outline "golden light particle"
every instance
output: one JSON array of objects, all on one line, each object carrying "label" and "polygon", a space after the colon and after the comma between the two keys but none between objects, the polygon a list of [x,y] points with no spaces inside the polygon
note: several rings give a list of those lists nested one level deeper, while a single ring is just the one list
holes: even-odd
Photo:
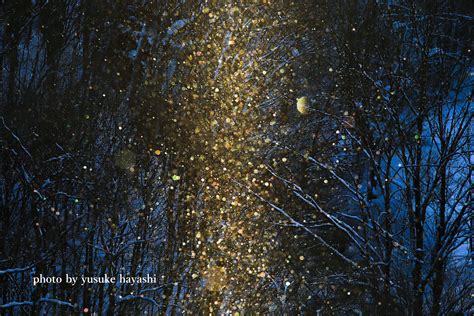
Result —
[{"label": "golden light particle", "polygon": [[307,96],[304,96],[297,99],[297,110],[302,114],[306,114],[308,113],[309,105],[309,100]]}]

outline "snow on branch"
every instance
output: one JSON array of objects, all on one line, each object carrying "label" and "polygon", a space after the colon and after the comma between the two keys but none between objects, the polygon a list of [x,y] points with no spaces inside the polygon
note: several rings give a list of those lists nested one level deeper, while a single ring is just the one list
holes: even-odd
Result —
[{"label": "snow on branch", "polygon": [[0,304],[0,309],[4,309],[13,308],[21,306],[34,306],[35,304],[48,303],[74,308],[76,307],[75,305],[69,302],[60,300],[59,299],[49,298],[41,298],[35,303],[31,301],[25,301],[19,302],[15,301],[1,305]]},{"label": "snow on branch", "polygon": [[8,274],[19,273],[27,271],[33,268],[34,266],[35,265],[30,265],[30,266],[22,268],[13,268],[4,270],[0,270],[0,275]]}]

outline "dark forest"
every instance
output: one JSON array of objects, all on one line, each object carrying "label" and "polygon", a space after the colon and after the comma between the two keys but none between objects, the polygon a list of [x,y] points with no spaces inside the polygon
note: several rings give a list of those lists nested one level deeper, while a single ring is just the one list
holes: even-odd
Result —
[{"label": "dark forest", "polygon": [[[239,0],[1,0],[0,13],[0,315],[433,315],[471,315],[474,311],[473,253],[474,153],[473,102],[474,66],[472,62],[474,9],[473,1],[422,0]],[[73,275],[78,282],[66,281]]]}]

